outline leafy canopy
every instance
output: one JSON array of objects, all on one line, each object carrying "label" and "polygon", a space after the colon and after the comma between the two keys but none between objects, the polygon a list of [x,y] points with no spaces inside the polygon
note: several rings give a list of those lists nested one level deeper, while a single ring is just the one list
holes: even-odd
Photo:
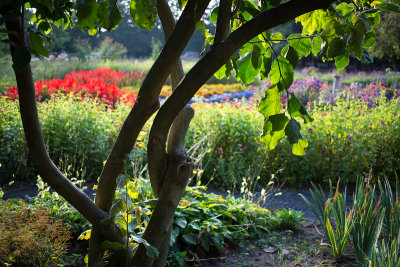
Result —
[{"label": "leafy canopy", "polygon": [[[284,135],[293,146],[293,154],[303,155],[308,142],[300,135],[301,125],[299,121],[306,123],[313,120],[303,105],[289,89],[293,81],[294,71],[299,60],[312,54],[321,56],[324,61],[334,60],[338,70],[344,69],[349,63],[350,57],[354,57],[365,63],[372,63],[372,58],[366,50],[374,44],[376,37],[374,29],[379,22],[381,11],[400,12],[400,0],[360,0],[351,2],[337,1],[325,10],[316,10],[296,18],[296,22],[302,23],[303,29],[302,34],[293,34],[285,37],[279,32],[265,31],[241,47],[240,51],[232,56],[214,75],[219,79],[233,75],[244,83],[249,84],[258,76],[262,80],[270,80],[271,84],[259,104],[259,110],[265,117],[264,131],[261,137],[267,148],[274,149]],[[56,1],[48,0],[32,1],[17,0],[5,0],[0,3],[0,8],[8,6],[14,7],[8,16],[2,16],[0,20],[1,24],[20,15],[20,5],[31,9],[33,14],[30,20],[32,24],[28,27],[30,44],[30,49],[23,46],[17,47],[13,62],[14,69],[19,69],[29,63],[32,53],[38,56],[49,56],[45,44],[50,40],[48,35],[53,26],[65,29],[69,26],[74,26],[74,13],[77,18],[76,23],[79,28],[93,35],[104,29],[109,31],[116,28],[122,19],[120,8],[117,0],[60,0]],[[233,0],[232,5],[232,16],[229,27],[234,31],[262,12],[278,6],[283,1],[277,0],[262,0],[258,1],[244,0]],[[130,15],[137,26],[146,29],[153,29],[158,14],[155,0],[131,0],[129,5]],[[213,44],[214,36],[205,28],[205,24],[202,20],[196,25],[206,37],[204,48]],[[209,22],[213,23],[218,20],[218,7],[212,11]],[[282,43],[286,45],[280,52],[275,49],[273,43]],[[282,106],[281,97],[288,97],[288,104]],[[179,0],[178,4],[181,9],[186,5],[187,1]]]}]

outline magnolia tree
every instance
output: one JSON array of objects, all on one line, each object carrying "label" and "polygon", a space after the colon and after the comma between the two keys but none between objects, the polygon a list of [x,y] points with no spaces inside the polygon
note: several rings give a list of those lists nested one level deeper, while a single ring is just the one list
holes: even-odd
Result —
[{"label": "magnolia tree", "polygon": [[[167,0],[130,0],[130,14],[137,26],[151,30],[158,16],[162,24],[166,42],[140,88],[136,102],[125,120],[100,176],[96,197],[94,203],[64,176],[49,158],[41,132],[35,99],[35,93],[30,64],[31,54],[48,57],[45,45],[52,27],[66,28],[75,25],[93,35],[104,29],[113,30],[122,19],[118,0],[57,0],[1,0],[0,5],[0,23],[3,32],[7,34],[18,88],[20,111],[27,143],[33,163],[41,177],[80,212],[93,225],[89,253],[89,265],[93,266],[106,248],[114,248],[112,262],[121,266],[164,266],[169,247],[171,227],[175,210],[187,185],[194,161],[187,155],[184,144],[185,135],[195,111],[187,104],[199,89],[212,75],[221,78],[233,75],[244,83],[251,83],[257,75],[263,80],[269,78],[271,83],[259,105],[259,110],[265,117],[262,139],[266,147],[273,149],[285,135],[293,146],[293,153],[302,155],[307,144],[300,134],[301,122],[308,122],[312,120],[296,96],[287,92],[293,81],[294,70],[298,61],[311,53],[321,56],[323,60],[334,60],[338,69],[345,68],[351,56],[368,63],[372,60],[365,48],[370,47],[375,41],[374,27],[378,24],[382,10],[400,12],[399,0],[357,0],[345,1],[323,0],[221,0],[211,14],[207,23],[216,23],[215,34],[207,32],[203,19],[210,0],[177,0],[182,13],[176,22]],[[114,202],[115,191],[118,183],[126,183],[120,174],[141,130],[152,114],[157,112],[149,134],[148,151],[148,171],[157,202],[143,236],[129,236],[114,223],[116,216],[127,204],[120,201]],[[185,76],[179,57],[196,29],[200,29],[206,37],[207,48],[200,59]],[[303,32],[285,37],[278,33],[271,33],[269,29],[294,19],[302,24]],[[170,74],[174,90],[160,108],[159,95],[162,87]],[[281,96],[286,90],[289,100],[286,110],[281,108]],[[282,41],[286,46],[279,52],[271,44]],[[24,22],[28,12],[31,16],[28,24]],[[138,243],[134,248],[129,241]]]}]

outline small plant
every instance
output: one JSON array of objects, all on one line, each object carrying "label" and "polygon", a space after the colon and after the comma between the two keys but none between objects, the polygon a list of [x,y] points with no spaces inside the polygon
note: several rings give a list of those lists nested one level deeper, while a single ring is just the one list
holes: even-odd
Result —
[{"label": "small plant", "polygon": [[[345,188],[343,193],[339,192],[339,180],[334,194],[331,182],[330,185],[330,198],[326,199],[324,194],[321,188],[318,189],[314,184],[314,192],[310,189],[311,194],[317,208],[317,211],[309,200],[302,195],[302,197],[313,212],[320,222],[324,231],[325,235],[328,239],[332,248],[332,252],[335,259],[340,259],[342,256],[349,239],[354,223],[353,218],[354,209],[348,210],[346,206],[346,196],[347,188]],[[335,220],[335,227],[332,226],[332,213]]]},{"label": "small plant", "polygon": [[276,229],[289,229],[293,230],[294,229],[300,224],[300,222],[306,220],[302,217],[303,213],[302,212],[284,208],[284,209],[280,210],[276,210],[269,216],[271,227],[271,228]]},{"label": "small plant", "polygon": [[[75,235],[89,228],[90,226],[89,222],[74,208],[63,198],[57,193],[51,190],[49,186],[43,182],[39,176],[37,182],[38,194],[31,199],[33,202],[32,206],[49,210],[51,214],[55,219],[60,221],[64,225],[68,225],[70,229]],[[79,181],[74,178],[70,180],[76,185],[82,189],[86,189],[82,185],[83,181]]]}]

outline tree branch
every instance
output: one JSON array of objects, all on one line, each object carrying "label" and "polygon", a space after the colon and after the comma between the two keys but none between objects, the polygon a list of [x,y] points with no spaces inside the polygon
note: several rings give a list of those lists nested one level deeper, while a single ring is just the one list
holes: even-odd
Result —
[{"label": "tree branch", "polygon": [[189,71],[176,89],[160,109],[153,123],[153,127],[150,136],[154,138],[160,138],[160,143],[166,142],[162,138],[168,131],[175,117],[179,112],[181,108],[187,104],[197,91],[219,68],[223,66],[233,53],[243,45],[262,32],[289,21],[301,15],[317,9],[325,8],[329,7],[333,0],[290,0],[272,9],[263,12],[230,34],[225,41],[215,45],[203,58],[199,60],[193,68]]},{"label": "tree branch", "polygon": [[231,12],[232,0],[220,0],[220,4],[219,6],[217,23],[215,33],[214,41],[214,45],[219,43],[220,42],[221,42],[228,36],[231,16]]},{"label": "tree branch", "polygon": [[109,210],[114,199],[116,184],[116,179],[121,172],[124,166],[124,161],[133,148],[139,133],[148,119],[159,107],[158,97],[163,85],[171,71],[171,66],[179,57],[193,33],[195,29],[197,21],[200,19],[210,0],[201,1],[193,0],[189,0],[176,26],[167,41],[157,59],[148,73],[139,91],[137,99],[134,106],[125,121],[105,165],[100,177],[95,201],[97,205],[105,211]]}]

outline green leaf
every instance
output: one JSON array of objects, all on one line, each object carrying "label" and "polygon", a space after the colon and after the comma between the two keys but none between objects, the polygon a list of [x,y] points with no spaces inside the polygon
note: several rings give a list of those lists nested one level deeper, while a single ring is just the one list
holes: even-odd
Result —
[{"label": "green leaf", "polygon": [[400,13],[400,5],[392,2],[386,2],[376,5],[376,7],[381,9],[383,10],[392,11],[398,13]]},{"label": "green leaf", "polygon": [[345,16],[354,10],[354,6],[353,4],[341,3],[336,7],[336,9],[340,15]]},{"label": "green leaf", "polygon": [[375,31],[370,31],[366,33],[365,38],[364,45],[363,43],[363,48],[367,48],[372,46],[375,42],[376,38],[376,34]]},{"label": "green leaf", "polygon": [[193,245],[197,245],[197,239],[195,234],[191,233],[189,234],[185,234],[182,236],[183,240],[187,242],[189,244]]},{"label": "green leaf", "polygon": [[338,37],[336,38],[334,38],[329,44],[327,52],[327,57],[332,59],[336,57],[344,52],[345,44],[344,40],[342,38]]},{"label": "green leaf", "polygon": [[259,104],[258,111],[262,114],[263,114],[265,118],[267,118],[272,115],[279,113],[281,108],[281,100],[282,92],[278,90],[280,89],[275,85],[266,90],[264,98],[261,99]]},{"label": "green leaf", "polygon": [[226,65],[224,65],[216,72],[214,73],[216,74],[214,74],[216,78],[220,80],[221,79],[225,77],[226,75],[226,69],[227,71]]},{"label": "green leaf", "polygon": [[312,43],[311,38],[303,38],[301,35],[297,34],[293,34],[288,37],[288,42],[297,52],[299,56],[299,58],[306,57],[309,55],[312,49]]},{"label": "green leaf", "polygon": [[299,138],[298,143],[294,144],[293,143],[292,149],[292,153],[299,156],[303,156],[305,154],[304,150],[307,146],[308,148],[308,142],[306,140],[300,139]]},{"label": "green leaf", "polygon": [[282,42],[280,41],[284,38],[283,37],[282,33],[278,32],[277,33],[273,33],[270,38],[273,41],[271,42],[277,43]]},{"label": "green leaf", "polygon": [[31,47],[32,50],[35,54],[47,57],[49,56],[49,54],[48,50],[44,48],[44,44],[43,40],[41,36],[31,31],[29,31],[29,35],[30,39]]},{"label": "green leaf", "polygon": [[156,1],[154,0],[131,0],[130,7],[130,14],[133,20],[136,24],[138,26],[144,29],[152,29],[155,23],[158,13],[157,15]]},{"label": "green leaf", "polygon": [[347,45],[346,48],[351,51],[358,57],[360,57],[362,54],[362,45],[364,41],[364,34],[362,31],[364,26],[359,23],[357,23],[355,27],[351,27],[350,30],[351,31],[347,41]]},{"label": "green leaf", "polygon": [[114,216],[115,215],[126,208],[125,202],[121,199],[119,199],[117,200],[113,203],[111,208],[110,209],[110,216]]},{"label": "green leaf", "polygon": [[251,55],[251,60],[252,64],[255,69],[259,69],[260,65],[260,58],[261,48],[260,50],[259,46],[255,45],[253,47],[252,57]]},{"label": "green leaf", "polygon": [[255,4],[250,0],[243,0],[241,6],[242,9],[246,11],[254,17],[258,15],[260,12]]},{"label": "green leaf", "polygon": [[347,54],[343,54],[338,56],[335,58],[335,64],[338,70],[341,70],[345,68],[349,63],[349,55]]},{"label": "green leaf", "polygon": [[146,255],[149,257],[153,258],[157,258],[159,254],[159,252],[156,247],[155,247],[150,244],[143,238],[139,236],[132,234],[131,233],[131,237],[133,241],[137,243],[142,244],[145,246],[146,250]]},{"label": "green leaf", "polygon": [[294,69],[295,69],[299,59],[299,57],[296,50],[290,45],[289,45],[285,55],[285,58],[289,61],[293,68]]},{"label": "green leaf", "polygon": [[293,79],[294,71],[292,66],[288,60],[281,56],[276,59],[273,62],[270,74],[270,80],[272,85],[277,84],[279,83],[282,87],[284,89],[288,89],[291,85],[293,81]]},{"label": "green leaf", "polygon": [[254,81],[255,76],[259,74],[259,69],[254,68],[252,60],[252,57],[253,51],[247,53],[243,56],[237,61],[238,68],[238,72],[237,75],[244,84],[248,84]]},{"label": "green leaf", "polygon": [[271,48],[268,48],[263,57],[262,58],[262,65],[260,71],[261,74],[263,78],[267,78],[271,70],[272,64],[272,57]]},{"label": "green leaf", "polygon": [[186,219],[183,217],[178,217],[176,220],[176,224],[183,229],[184,229],[187,223]]},{"label": "green leaf", "polygon": [[284,131],[285,127],[289,120],[286,116],[286,115],[282,113],[280,114],[276,114],[271,116],[267,119],[264,122],[263,132],[261,138],[260,138],[267,148],[272,149],[273,149],[277,146],[277,142],[282,138],[283,138],[285,134]]},{"label": "green leaf", "polygon": [[105,250],[109,249],[114,250],[123,250],[125,249],[125,245],[121,244],[122,243],[116,242],[104,241],[103,243],[102,241],[101,248]]},{"label": "green leaf", "polygon": [[120,189],[125,187],[129,181],[130,180],[130,176],[128,175],[120,175],[119,177],[118,175],[117,182],[117,188],[119,188]]},{"label": "green leaf", "polygon": [[12,56],[13,65],[12,65],[14,69],[18,71],[22,69],[30,62],[31,58],[31,54],[27,47],[23,46],[20,46],[15,49],[13,57]]},{"label": "green leaf", "polygon": [[301,126],[300,125],[293,117],[287,124],[285,128],[285,133],[287,137],[290,144],[293,144],[298,143],[299,139],[303,138],[302,137],[300,133]]},{"label": "green leaf", "polygon": [[320,9],[305,14],[296,18],[296,22],[300,22],[302,24],[303,28],[303,33],[308,34],[312,34],[315,32],[319,32],[322,30],[326,29],[326,28],[334,26],[336,22],[336,18],[330,13]]},{"label": "green leaf", "polygon": [[186,4],[187,4],[188,0],[178,0],[178,3],[181,10]]},{"label": "green leaf", "polygon": [[211,13],[209,22],[217,22],[218,16],[219,7],[216,7],[216,9],[215,7]]},{"label": "green leaf", "polygon": [[312,43],[312,52],[314,56],[317,56],[320,50],[321,50],[322,40],[321,36],[319,35],[317,36],[315,36]]},{"label": "green leaf", "polygon": [[311,118],[303,104],[298,100],[294,93],[291,93],[290,96],[289,103],[288,101],[289,114],[293,117],[299,117],[303,119],[304,123],[311,122],[313,121],[313,118]]},{"label": "green leaf", "polygon": [[87,28],[88,29],[92,29],[96,27],[96,24],[98,20],[97,13],[98,7],[98,3],[94,0],[78,0],[77,7],[77,11],[76,16],[78,17],[78,21],[77,23],[78,27],[82,30]]},{"label": "green leaf", "polygon": [[120,13],[118,2],[117,0],[108,0],[101,2],[98,11],[97,16],[99,17],[101,26],[109,31],[116,28],[118,24],[122,21],[122,17]]}]

